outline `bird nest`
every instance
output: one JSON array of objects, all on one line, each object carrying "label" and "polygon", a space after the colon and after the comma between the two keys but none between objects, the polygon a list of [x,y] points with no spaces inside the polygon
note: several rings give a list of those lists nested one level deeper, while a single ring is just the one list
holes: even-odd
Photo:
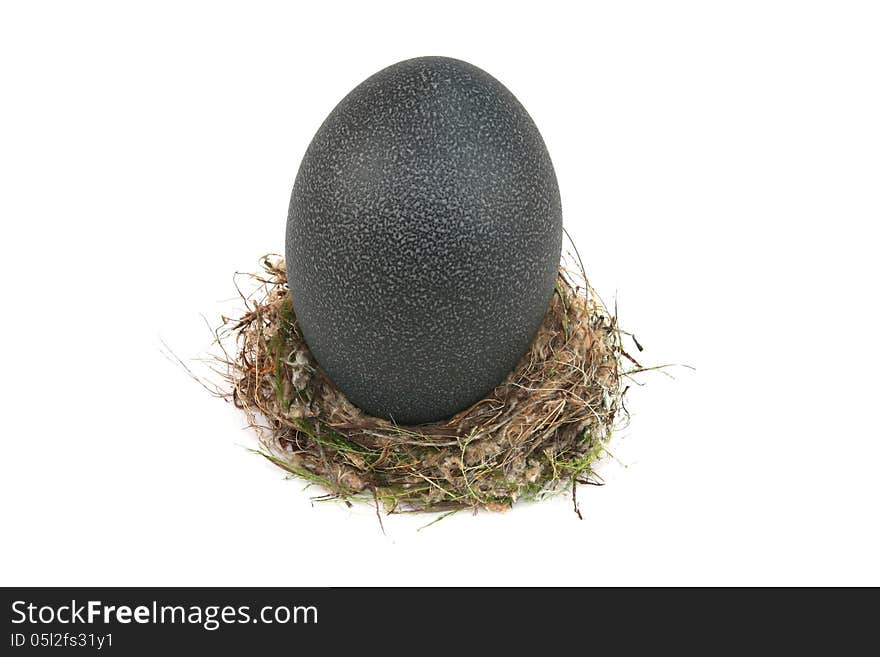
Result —
[{"label": "bird nest", "polygon": [[223,358],[228,396],[243,413],[260,438],[258,453],[294,477],[318,485],[324,492],[318,499],[367,500],[389,513],[413,511],[504,510],[520,499],[539,499],[555,492],[570,492],[576,512],[578,484],[601,484],[593,469],[624,412],[622,378],[622,358],[641,366],[623,350],[617,322],[576,268],[562,266],[548,311],[528,350],[508,377],[483,399],[445,421],[406,427],[365,413],[351,403],[321,370],[305,343],[289,295],[283,258],[267,256],[262,261],[263,272],[249,275],[257,285],[246,299],[246,312],[237,318],[225,318],[218,334],[222,344],[234,340],[235,348],[227,347]]}]

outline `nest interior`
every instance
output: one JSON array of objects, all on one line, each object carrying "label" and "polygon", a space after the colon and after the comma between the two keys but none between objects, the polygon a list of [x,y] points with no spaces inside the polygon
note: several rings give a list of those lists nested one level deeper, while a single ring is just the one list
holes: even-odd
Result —
[{"label": "nest interior", "polygon": [[291,475],[322,487],[320,499],[369,500],[388,513],[469,509],[505,510],[519,499],[539,499],[555,492],[570,491],[577,512],[577,484],[600,484],[592,468],[602,454],[616,424],[624,414],[621,358],[630,358],[623,349],[616,318],[606,309],[579,270],[561,266],[551,304],[530,348],[507,378],[482,400],[445,421],[406,427],[364,413],[350,402],[321,371],[303,339],[288,291],[283,258],[268,256],[262,260],[262,273],[249,275],[256,284],[240,317],[224,318],[218,337],[224,342],[233,340],[236,346],[223,349],[229,396],[261,438],[259,453]]}]

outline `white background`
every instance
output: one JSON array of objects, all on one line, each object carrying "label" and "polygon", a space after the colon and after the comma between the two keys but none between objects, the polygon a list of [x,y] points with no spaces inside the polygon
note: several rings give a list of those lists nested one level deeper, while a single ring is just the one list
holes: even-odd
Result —
[{"label": "white background", "polygon": [[[446,1],[430,3],[81,3],[7,2],[0,11],[0,242],[2,414],[0,583],[7,585],[848,584],[879,584],[880,437],[877,427],[877,226],[880,210],[880,11],[870,2],[487,3]],[[616,438],[602,472],[609,484],[580,490],[585,520],[577,520],[566,497],[502,514],[458,514],[420,532],[426,517],[386,517],[384,536],[371,508],[311,503],[311,491],[244,450],[255,442],[238,411],[209,395],[161,355],[161,337],[185,360],[207,352],[212,339],[201,318],[236,310],[232,271],[253,269],[262,253],[282,251],[289,191],[305,148],[326,114],[355,84],[393,62],[430,53],[466,59],[498,77],[521,99],[542,131],[558,172],[566,219],[596,287],[619,304],[621,321],[645,344],[644,361],[693,365],[644,378],[628,399],[633,422]]]}]

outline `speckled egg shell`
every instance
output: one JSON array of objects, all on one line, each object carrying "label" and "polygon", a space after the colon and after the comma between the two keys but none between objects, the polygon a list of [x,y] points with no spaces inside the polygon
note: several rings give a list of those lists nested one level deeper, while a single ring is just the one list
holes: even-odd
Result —
[{"label": "speckled egg shell", "polygon": [[306,341],[322,369],[352,402],[368,413],[409,425],[445,419],[479,400],[503,380],[526,351],[549,305],[560,260],[562,221],[559,191],[549,154],[535,124],[517,99],[495,78],[467,62],[441,57],[424,57],[400,62],[375,74],[351,91],[328,116],[307,149],[294,185],[287,222],[286,257],[291,298]]}]

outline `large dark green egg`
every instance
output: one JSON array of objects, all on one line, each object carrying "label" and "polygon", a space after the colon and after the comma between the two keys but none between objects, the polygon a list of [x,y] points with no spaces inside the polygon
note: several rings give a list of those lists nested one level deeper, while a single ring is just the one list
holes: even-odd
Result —
[{"label": "large dark green egg", "polygon": [[294,185],[287,224],[286,257],[291,298],[306,341],[322,369],[352,402],[368,413],[407,425],[444,419],[478,401],[503,380],[527,349],[549,305],[560,260],[562,223],[559,191],[551,160],[537,127],[517,99],[495,78],[467,62],[441,57],[425,57],[400,62],[377,73],[352,90],[328,116],[307,149]]}]

